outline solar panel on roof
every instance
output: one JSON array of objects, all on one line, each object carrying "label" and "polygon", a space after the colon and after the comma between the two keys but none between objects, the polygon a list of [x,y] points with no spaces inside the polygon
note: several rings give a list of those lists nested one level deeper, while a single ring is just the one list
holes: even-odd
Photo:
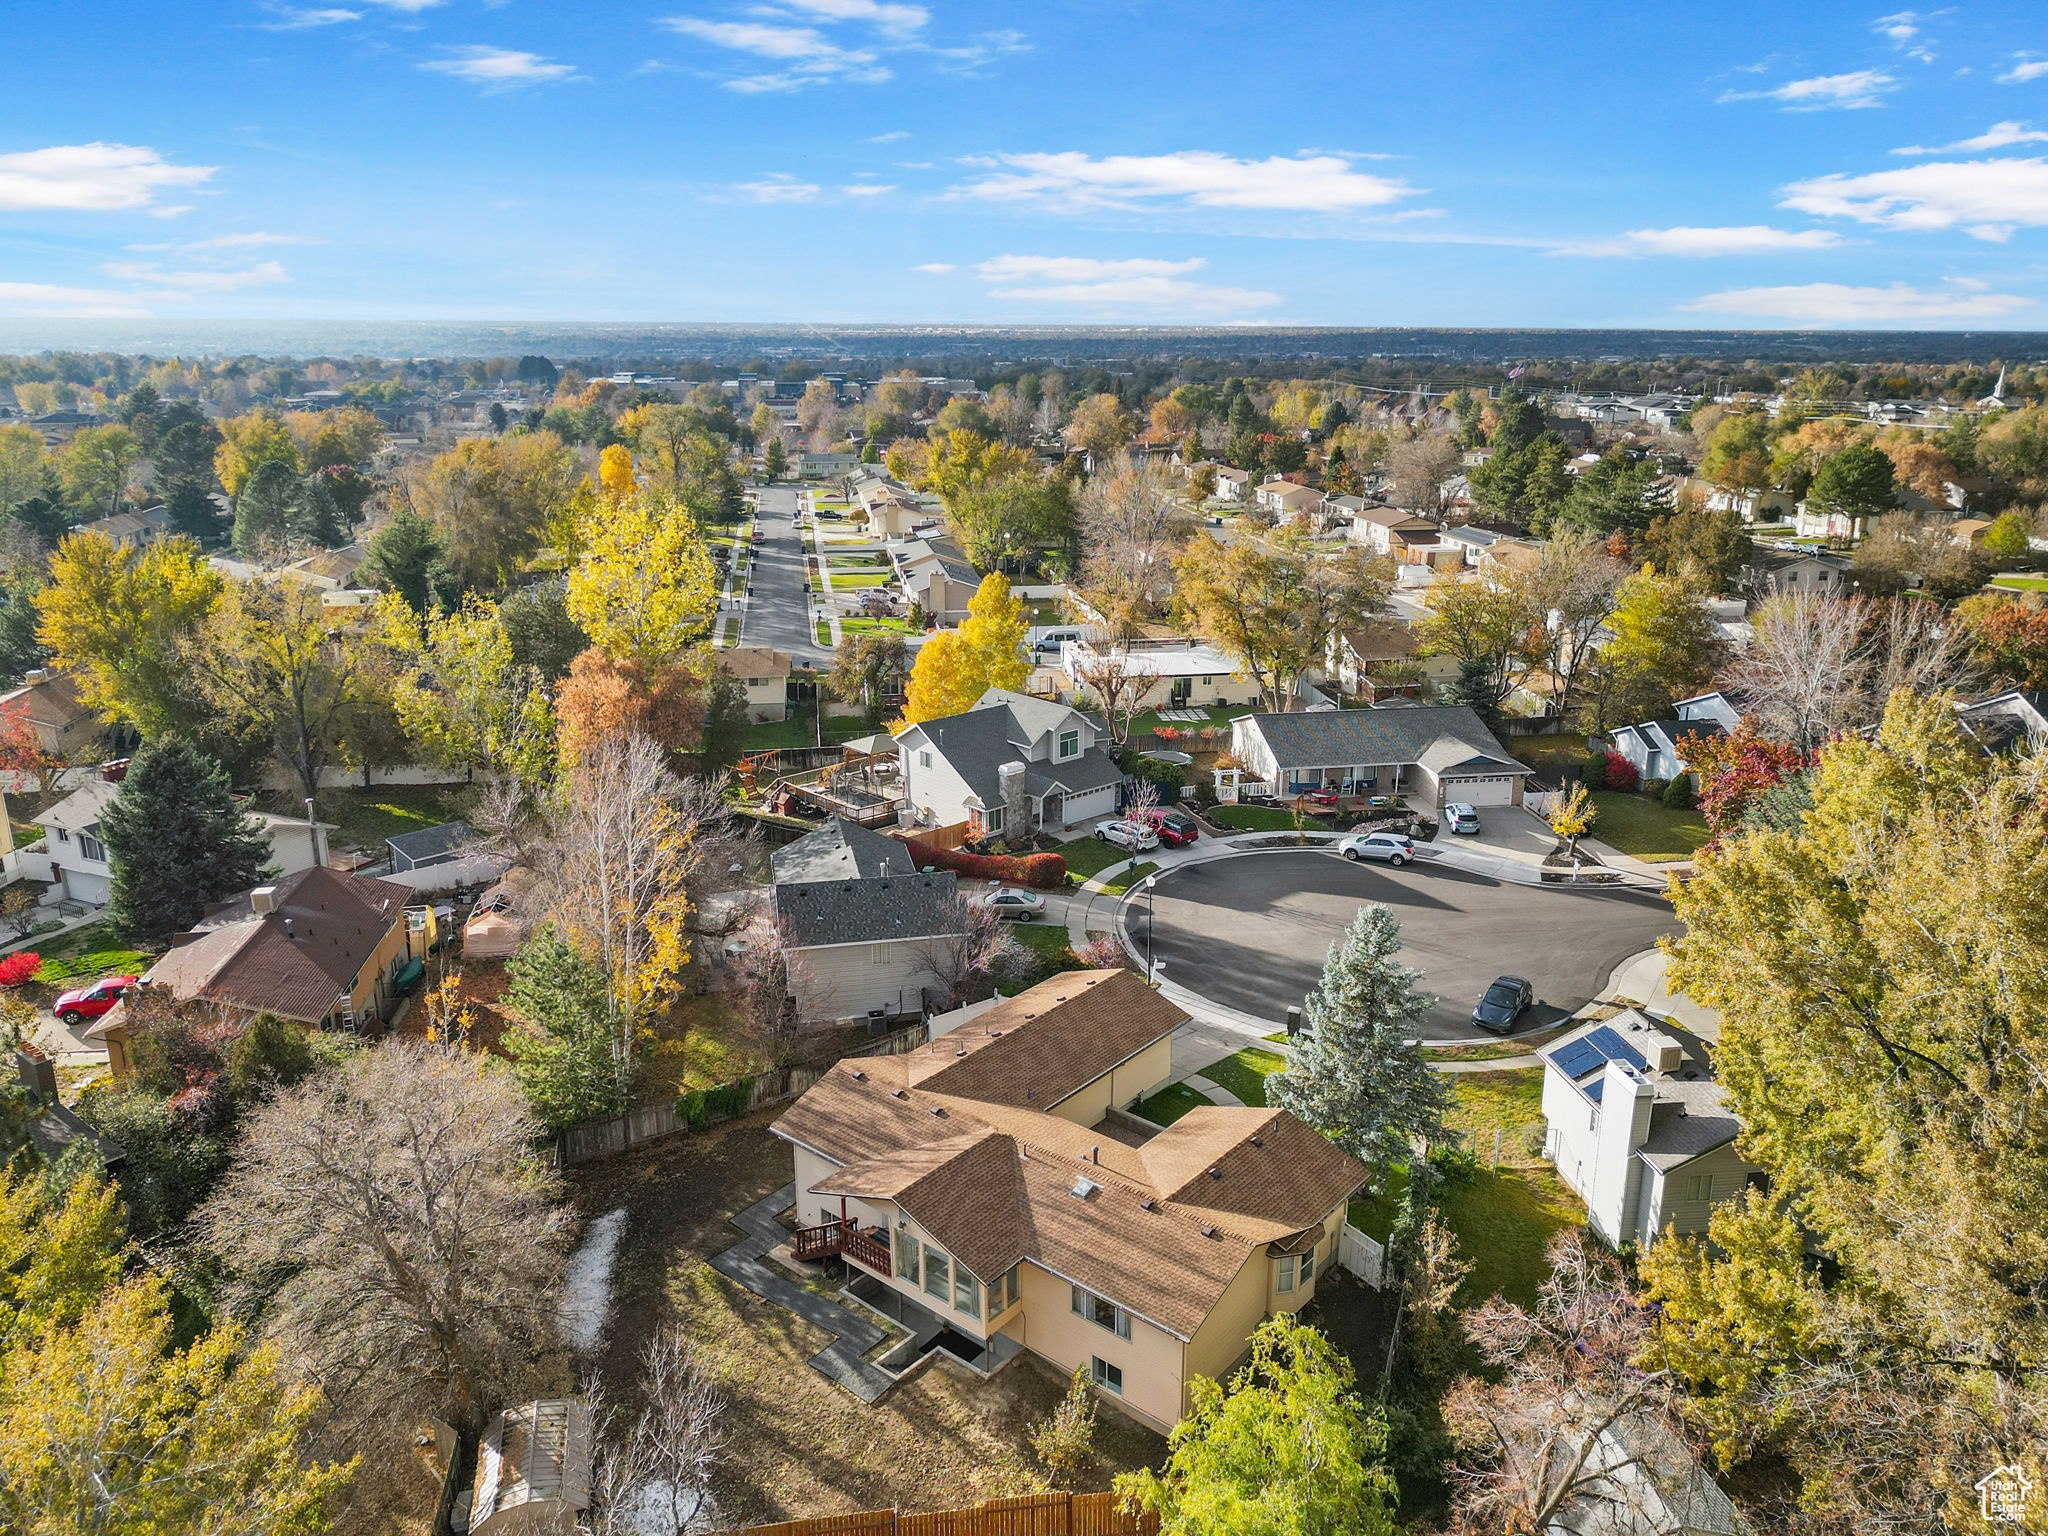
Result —
[{"label": "solar panel on roof", "polygon": [[1589,1083],[1584,1090],[1587,1098],[1597,1103],[1601,1101],[1604,1089],[1604,1078]]},{"label": "solar panel on roof", "polygon": [[1575,1080],[1600,1067],[1605,1059],[1586,1037],[1559,1048],[1551,1053],[1551,1058],[1566,1075]]},{"label": "solar panel on roof", "polygon": [[1647,1059],[1610,1027],[1603,1025],[1586,1037],[1587,1042],[1594,1045],[1605,1060],[1623,1060],[1639,1070],[1647,1070]]}]

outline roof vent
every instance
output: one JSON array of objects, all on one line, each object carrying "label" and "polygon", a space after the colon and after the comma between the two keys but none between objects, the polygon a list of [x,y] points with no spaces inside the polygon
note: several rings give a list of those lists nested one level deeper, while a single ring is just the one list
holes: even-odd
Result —
[{"label": "roof vent", "polygon": [[945,1111],[942,1106],[930,1106],[929,1113],[935,1117],[945,1117]]},{"label": "roof vent", "polygon": [[891,1091],[891,1098],[903,1099],[907,1098],[907,1092],[902,1087]]},{"label": "roof vent", "polygon": [[1259,1134],[1253,1133],[1248,1137],[1248,1141],[1251,1146],[1258,1147],[1263,1147],[1263,1140]]},{"label": "roof vent", "polygon": [[1101,1186],[1084,1176],[1078,1176],[1069,1191],[1070,1195],[1076,1198],[1085,1200],[1100,1190]]},{"label": "roof vent", "polygon": [[1212,1225],[1205,1225],[1200,1230],[1203,1237],[1212,1239],[1218,1237],[1218,1229]]},{"label": "roof vent", "polygon": [[1211,1166],[1207,1171],[1208,1176],[1215,1180],[1220,1180],[1222,1176],[1220,1167],[1215,1166]]},{"label": "roof vent", "polygon": [[1149,1211],[1154,1211],[1158,1208],[1156,1199],[1148,1195],[1140,1199],[1140,1206],[1142,1210]]},{"label": "roof vent", "polygon": [[854,1080],[859,1081],[865,1081],[867,1076],[864,1071],[856,1067],[851,1069],[851,1075]]},{"label": "roof vent", "polygon": [[1100,1145],[1091,1146],[1089,1157],[1089,1161],[1093,1164],[1100,1165]]},{"label": "roof vent", "polygon": [[968,1054],[967,1047],[963,1044],[956,1048],[956,1057],[963,1057]]}]

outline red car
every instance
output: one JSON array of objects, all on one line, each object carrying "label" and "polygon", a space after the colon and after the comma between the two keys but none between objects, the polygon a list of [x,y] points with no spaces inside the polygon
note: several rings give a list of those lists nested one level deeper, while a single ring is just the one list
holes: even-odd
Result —
[{"label": "red car", "polygon": [[1196,841],[1200,831],[1192,818],[1180,811],[1169,811],[1158,817],[1153,823],[1154,828],[1163,844],[1173,847],[1185,846]]},{"label": "red car", "polygon": [[60,1021],[67,1025],[74,1025],[86,1019],[98,1017],[108,1012],[120,1001],[126,990],[139,979],[132,976],[103,978],[89,985],[65,992],[56,999],[52,1009]]}]

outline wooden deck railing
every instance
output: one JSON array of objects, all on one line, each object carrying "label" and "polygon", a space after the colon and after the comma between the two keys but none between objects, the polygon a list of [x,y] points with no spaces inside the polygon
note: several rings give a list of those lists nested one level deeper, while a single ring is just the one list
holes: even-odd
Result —
[{"label": "wooden deck railing", "polygon": [[792,1254],[797,1260],[809,1262],[836,1255],[851,1257],[866,1267],[885,1277],[891,1274],[891,1255],[887,1240],[877,1234],[862,1231],[854,1218],[797,1228],[792,1243]]}]

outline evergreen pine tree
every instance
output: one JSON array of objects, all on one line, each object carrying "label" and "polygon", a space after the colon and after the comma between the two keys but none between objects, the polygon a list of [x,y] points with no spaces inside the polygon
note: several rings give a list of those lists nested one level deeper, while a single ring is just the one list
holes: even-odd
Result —
[{"label": "evergreen pine tree", "polygon": [[726,666],[715,664],[709,670],[705,715],[700,748],[700,770],[706,778],[715,780],[740,760],[750,722],[745,688]]},{"label": "evergreen pine tree", "polygon": [[516,1072],[540,1119],[552,1130],[619,1114],[626,1107],[627,1089],[613,1056],[603,974],[576,952],[555,927],[547,923],[534,932],[508,964],[509,987],[504,1000],[520,1022],[504,1033],[501,1044],[514,1059]]},{"label": "evergreen pine tree", "polygon": [[147,742],[135,756],[116,796],[101,815],[100,832],[113,873],[110,907],[115,924],[135,939],[163,940],[191,928],[208,905],[259,884],[270,849],[266,837],[233,800],[226,771],[191,745],[172,738]]},{"label": "evergreen pine tree", "polygon": [[1407,1155],[1417,1138],[1441,1138],[1450,1095],[1443,1079],[1430,1066],[1411,1037],[1432,1000],[1417,990],[1422,974],[1401,963],[1399,924],[1385,905],[1363,905],[1344,936],[1331,946],[1322,979],[1306,1000],[1305,1027],[1292,1050],[1287,1071],[1267,1079],[1267,1102],[1290,1111],[1376,1171]]},{"label": "evergreen pine tree", "polygon": [[789,465],[787,450],[780,436],[770,438],[763,451],[763,470],[765,478],[772,481],[781,479],[787,472]]},{"label": "evergreen pine tree", "polygon": [[1474,710],[1489,730],[1498,730],[1498,700],[1494,693],[1495,682],[1491,663],[1486,657],[1468,657],[1461,661],[1457,677],[1442,687],[1444,702],[1465,705]]},{"label": "evergreen pine tree", "polygon": [[194,479],[182,478],[170,483],[164,490],[164,503],[171,531],[189,537],[204,545],[217,541],[221,533],[221,513],[219,507],[202,482]]},{"label": "evergreen pine tree", "polygon": [[446,565],[447,545],[431,520],[409,507],[400,507],[367,542],[361,572],[363,579],[386,590],[396,591],[417,613],[426,614],[432,606],[446,606],[452,593],[444,589],[454,586]]},{"label": "evergreen pine tree", "polygon": [[261,464],[242,487],[236,498],[232,543],[236,554],[246,559],[261,559],[274,556],[283,550],[293,530],[301,488],[298,475],[289,463],[274,459]]}]

